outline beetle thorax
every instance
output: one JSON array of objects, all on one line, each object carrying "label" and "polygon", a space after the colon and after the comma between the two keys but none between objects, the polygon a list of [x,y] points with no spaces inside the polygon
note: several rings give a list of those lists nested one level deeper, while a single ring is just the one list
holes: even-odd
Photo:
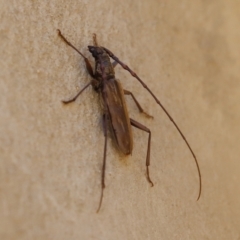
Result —
[{"label": "beetle thorax", "polygon": [[92,54],[92,55],[95,59],[96,63],[95,68],[95,73],[96,77],[101,81],[104,77],[106,80],[114,78],[115,76],[114,70],[112,64],[108,55],[105,50],[101,47],[93,46],[88,46],[89,50]]}]

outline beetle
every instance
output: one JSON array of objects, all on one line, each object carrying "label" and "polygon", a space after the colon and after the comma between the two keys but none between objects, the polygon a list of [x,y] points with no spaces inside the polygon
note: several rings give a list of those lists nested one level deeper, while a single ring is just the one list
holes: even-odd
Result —
[{"label": "beetle", "polygon": [[[196,157],[186,138],[176,123],[162,104],[144,82],[140,79],[136,73],[131,70],[128,66],[121,61],[108,49],[97,44],[96,34],[93,34],[93,46],[88,46],[89,51],[95,60],[95,72],[93,69],[87,57],[86,57],[64,37],[58,28],[58,34],[62,40],[80,54],[84,60],[88,72],[92,79],[84,88],[79,91],[75,97],[67,101],[61,101],[65,104],[75,101],[81,93],[91,85],[95,91],[101,94],[103,107],[103,129],[105,141],[104,146],[103,160],[101,180],[101,194],[97,213],[100,209],[102,204],[105,183],[106,154],[107,150],[107,128],[109,127],[120,151],[126,155],[131,154],[133,149],[133,141],[131,125],[148,133],[148,143],[146,161],[146,173],[148,182],[153,186],[154,185],[150,177],[149,171],[150,161],[151,133],[150,129],[138,122],[130,118],[129,117],[124,95],[129,95],[132,97],[140,112],[145,114],[148,117],[153,118],[149,114],[145,112],[134,96],[130,91],[123,89],[121,84],[115,77],[114,69],[118,63],[120,65],[126,70],[135,78],[139,81],[142,85],[152,96],[165,113],[176,128],[189,149],[195,161],[198,172],[199,180],[199,191],[197,201],[200,198],[202,186],[200,168]],[[114,61],[113,64],[110,60],[111,57]]]}]

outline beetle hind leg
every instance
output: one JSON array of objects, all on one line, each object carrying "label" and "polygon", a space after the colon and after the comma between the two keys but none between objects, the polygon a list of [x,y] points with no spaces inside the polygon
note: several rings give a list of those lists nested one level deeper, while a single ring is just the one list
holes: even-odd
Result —
[{"label": "beetle hind leg", "polygon": [[150,129],[149,129],[143,125],[136,121],[132,119],[130,119],[130,121],[131,125],[135,127],[148,133],[149,133],[148,142],[147,154],[146,159],[146,170],[147,178],[148,182],[152,185],[150,186],[154,186],[154,185],[150,177],[149,171],[150,161],[150,155],[151,139],[151,133]]},{"label": "beetle hind leg", "polygon": [[105,141],[104,146],[103,163],[102,167],[101,184],[101,194],[99,204],[97,211],[97,213],[98,213],[100,209],[102,204],[103,196],[105,185],[105,177],[106,161],[107,144],[107,117],[105,113],[103,116],[103,126]]}]

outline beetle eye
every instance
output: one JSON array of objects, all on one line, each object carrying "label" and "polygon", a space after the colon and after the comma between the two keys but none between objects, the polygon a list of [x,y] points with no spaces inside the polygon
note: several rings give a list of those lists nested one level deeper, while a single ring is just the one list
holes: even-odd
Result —
[{"label": "beetle eye", "polygon": [[88,46],[89,51],[92,52],[94,51],[94,47],[92,46]]}]

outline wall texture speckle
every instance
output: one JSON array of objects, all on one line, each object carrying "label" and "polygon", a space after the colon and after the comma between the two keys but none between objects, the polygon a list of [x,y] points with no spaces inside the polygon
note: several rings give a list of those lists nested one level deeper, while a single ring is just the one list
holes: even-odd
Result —
[{"label": "wall texture speckle", "polygon": [[[107,240],[210,239],[240,239],[240,197],[239,176],[240,166],[239,129],[240,75],[240,3],[234,0],[192,1],[188,0],[140,1],[93,0],[64,1],[0,0],[0,171],[0,238],[5,240],[42,239],[46,240],[87,239]],[[91,58],[86,46],[92,43],[92,33],[97,33],[99,43],[110,49],[142,78],[163,103],[185,134],[198,158],[202,174],[203,190],[201,199],[197,202],[198,186],[197,170],[190,152],[174,127],[163,112],[141,85],[118,65],[116,75],[126,89],[132,91],[145,109],[155,117],[152,121],[139,114],[131,99],[127,98],[130,116],[148,127],[152,130],[151,175],[155,186],[151,188],[145,178],[145,161],[147,141],[147,134],[133,128],[134,148],[132,156],[125,157],[117,151],[110,137],[107,155],[106,188],[101,211],[96,214],[100,193],[100,181],[104,139],[102,131],[101,110],[97,94],[89,87],[75,103],[63,107],[61,100],[70,98],[90,80],[81,57],[63,43],[56,33],[59,27],[67,38],[88,57]]]}]

